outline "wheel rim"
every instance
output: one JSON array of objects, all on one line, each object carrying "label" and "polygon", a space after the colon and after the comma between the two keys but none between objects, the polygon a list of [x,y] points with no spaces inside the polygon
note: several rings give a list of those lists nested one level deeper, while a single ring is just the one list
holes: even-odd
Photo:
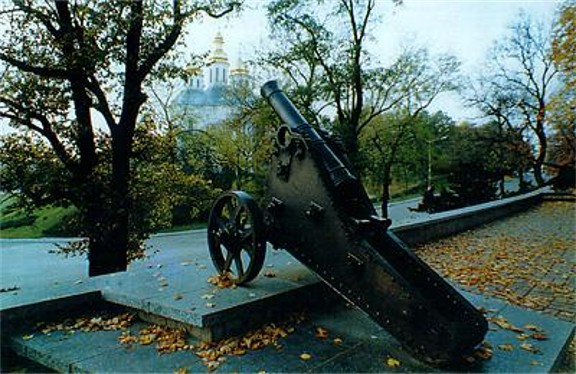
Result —
[{"label": "wheel rim", "polygon": [[221,196],[215,203],[210,214],[208,232],[208,241],[211,258],[216,268],[220,274],[227,274],[235,284],[241,285],[248,282],[257,276],[263,265],[265,254],[265,239],[263,233],[263,225],[260,211],[254,200],[246,193],[239,191],[234,191]]}]

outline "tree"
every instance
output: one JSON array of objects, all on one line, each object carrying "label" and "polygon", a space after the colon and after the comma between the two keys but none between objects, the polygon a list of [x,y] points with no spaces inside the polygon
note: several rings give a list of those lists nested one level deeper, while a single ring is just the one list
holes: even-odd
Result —
[{"label": "tree", "polygon": [[[334,129],[342,139],[349,158],[357,170],[361,165],[358,143],[358,136],[369,123],[394,105],[403,94],[395,90],[399,86],[398,81],[401,77],[397,69],[384,69],[371,66],[366,44],[370,36],[371,28],[377,17],[376,7],[379,3],[375,0],[340,0],[327,2],[320,0],[311,1],[275,0],[268,7],[268,16],[272,31],[272,38],[278,42],[276,50],[267,56],[261,61],[283,72],[293,89],[291,95],[305,117],[315,126],[327,122],[325,112],[335,112]],[[396,0],[396,4],[402,3]]]},{"label": "tree", "polygon": [[510,34],[496,43],[490,52],[487,59],[488,73],[481,76],[470,101],[478,107],[487,115],[495,119],[500,123],[517,129],[536,145],[531,161],[535,179],[539,185],[544,185],[542,167],[547,158],[548,150],[547,130],[549,126],[547,112],[557,73],[551,58],[551,45],[550,34],[543,25],[535,22],[522,12],[510,29]]},{"label": "tree", "polygon": [[[398,156],[401,149],[414,133],[414,124],[418,122],[418,118],[432,103],[437,96],[443,92],[454,90],[458,88],[459,79],[458,75],[459,63],[452,55],[440,55],[432,58],[426,49],[407,49],[390,69],[397,78],[393,87],[379,87],[390,93],[396,91],[394,105],[386,110],[395,109],[394,116],[388,129],[383,128],[379,129],[377,121],[365,122],[365,132],[367,132],[364,143],[366,148],[372,148],[373,157],[368,164],[373,166],[375,162],[382,165],[377,171],[380,175],[377,179],[381,181],[382,215],[387,218],[387,204],[390,198],[390,186],[392,182],[392,171],[394,166],[398,161]],[[376,161],[374,156],[381,159]],[[385,109],[382,105],[380,109]]]},{"label": "tree", "polygon": [[407,165],[411,164],[415,170],[421,170],[424,174],[429,160],[425,157],[436,145],[436,141],[447,135],[453,123],[452,119],[440,112],[431,116],[425,111],[426,105],[422,105],[412,114],[405,109],[401,109],[382,115],[370,124],[362,134],[360,138],[361,149],[367,161],[366,174],[370,180],[379,183],[382,202],[381,213],[383,217],[388,217],[388,202],[390,198],[390,187],[393,181],[394,169],[399,168],[401,164]]},{"label": "tree", "polygon": [[550,118],[554,131],[551,141],[550,160],[554,165],[574,169],[576,165],[576,1],[570,0],[564,2],[559,9],[559,18],[553,33],[552,48],[552,58],[559,72],[561,87],[551,101]]},{"label": "tree", "polygon": [[503,135],[496,122],[476,126],[465,123],[458,125],[451,136],[452,140],[447,142],[448,152],[454,156],[447,168],[450,172],[448,176],[449,188],[456,193],[450,202],[444,201],[440,203],[454,207],[471,205],[496,199],[497,184],[509,170],[510,161],[502,157],[507,153],[502,150],[505,143],[499,141]]},{"label": "tree", "polygon": [[576,1],[572,0],[566,0],[561,5],[559,11],[559,19],[553,32],[552,49],[552,58],[558,70],[567,75],[566,84],[572,89],[576,88]]},{"label": "tree", "polygon": [[[0,116],[9,120],[12,125],[39,136],[49,145],[67,180],[66,199],[78,208],[85,221],[89,240],[89,274],[93,276],[127,269],[128,250],[141,245],[141,238],[130,235],[135,196],[132,189],[134,142],[141,108],[146,101],[145,87],[156,79],[171,73],[172,50],[177,43],[187,23],[202,14],[219,17],[234,10],[238,4],[229,0],[182,2],[127,0],[101,1],[51,1],[13,0],[11,5],[4,4],[0,12],[3,23],[10,26],[0,48],[0,59],[5,66],[0,97]],[[102,118],[110,146],[110,155],[102,151],[95,119],[95,112]]]}]

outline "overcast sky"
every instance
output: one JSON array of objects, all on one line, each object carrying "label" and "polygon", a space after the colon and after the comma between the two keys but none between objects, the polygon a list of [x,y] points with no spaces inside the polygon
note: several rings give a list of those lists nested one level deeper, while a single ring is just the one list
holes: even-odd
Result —
[{"label": "overcast sky", "polygon": [[[471,74],[481,68],[484,61],[486,52],[496,39],[506,34],[507,28],[521,10],[541,21],[547,23],[552,23],[558,1],[552,0],[405,0],[402,6],[393,6],[391,0],[377,0],[382,22],[374,31],[374,39],[371,43],[371,52],[377,55],[384,63],[392,61],[403,45],[410,44],[427,47],[433,53],[452,53],[463,63],[462,70],[465,74]],[[265,10],[268,0],[246,0],[247,7],[241,15],[219,19],[205,19],[190,26],[190,35],[186,40],[187,48],[194,53],[203,53],[209,50],[214,37],[219,30],[225,39],[225,48],[233,65],[239,56],[247,60],[253,58],[255,51],[266,46],[268,38],[268,29]],[[474,120],[478,114],[465,108],[457,95],[445,95],[434,102],[430,110],[443,110],[457,120]],[[9,131],[5,122],[0,120],[0,135]]]},{"label": "overcast sky", "polygon": [[[374,31],[374,39],[371,43],[371,52],[377,55],[384,63],[392,61],[399,53],[403,45],[410,44],[427,47],[432,53],[449,53],[455,55],[462,63],[462,71],[466,74],[470,74],[481,68],[485,60],[486,53],[495,40],[507,34],[507,28],[522,10],[536,19],[549,24],[553,21],[555,11],[558,1],[550,0],[405,0],[402,6],[393,6],[391,0],[377,0],[380,14],[382,14],[381,23]],[[220,30],[225,40],[225,48],[233,65],[239,56],[245,59],[250,59],[258,48],[266,47],[268,31],[264,8],[268,0],[247,0],[248,7],[241,16],[224,19],[201,21],[192,26],[188,44],[191,51],[198,53],[207,51],[215,34]],[[471,119],[477,114],[464,108],[458,97],[452,96],[438,99],[431,110],[445,110],[456,120]]]}]

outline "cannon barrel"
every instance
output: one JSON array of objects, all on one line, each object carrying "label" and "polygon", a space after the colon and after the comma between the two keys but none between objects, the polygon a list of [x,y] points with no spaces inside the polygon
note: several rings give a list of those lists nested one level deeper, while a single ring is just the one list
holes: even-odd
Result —
[{"label": "cannon barrel", "polygon": [[306,120],[289,99],[279,87],[277,81],[273,80],[264,84],[261,89],[261,94],[270,104],[281,119],[285,123],[295,132],[303,136],[309,146],[321,161],[334,187],[343,195],[348,189],[348,187],[357,187],[357,179],[337,156],[318,133]]}]

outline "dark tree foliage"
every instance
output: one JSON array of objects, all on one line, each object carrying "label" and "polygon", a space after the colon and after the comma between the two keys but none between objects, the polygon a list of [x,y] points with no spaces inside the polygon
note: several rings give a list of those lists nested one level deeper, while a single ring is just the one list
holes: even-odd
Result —
[{"label": "dark tree foliage", "polygon": [[[76,206],[80,213],[89,245],[90,276],[126,270],[129,250],[136,251],[147,232],[132,236],[138,223],[137,217],[147,211],[134,203],[140,198],[133,179],[138,176],[138,166],[132,161],[137,156],[146,159],[146,150],[139,150],[136,142],[141,112],[147,99],[146,86],[175,73],[173,49],[182,35],[187,23],[203,14],[219,17],[230,12],[238,5],[236,1],[101,0],[52,1],[44,0],[15,0],[1,3],[0,21],[8,27],[0,45],[0,60],[3,64],[0,99],[0,115],[21,131],[22,137],[8,139],[5,148],[15,152],[19,149],[31,175],[39,178],[34,187],[10,186],[26,193],[35,201],[49,201],[57,192],[58,198]],[[104,124],[101,131],[96,124],[96,112]],[[37,155],[27,151],[28,147],[36,147]],[[36,169],[38,164],[46,173]]]}]

